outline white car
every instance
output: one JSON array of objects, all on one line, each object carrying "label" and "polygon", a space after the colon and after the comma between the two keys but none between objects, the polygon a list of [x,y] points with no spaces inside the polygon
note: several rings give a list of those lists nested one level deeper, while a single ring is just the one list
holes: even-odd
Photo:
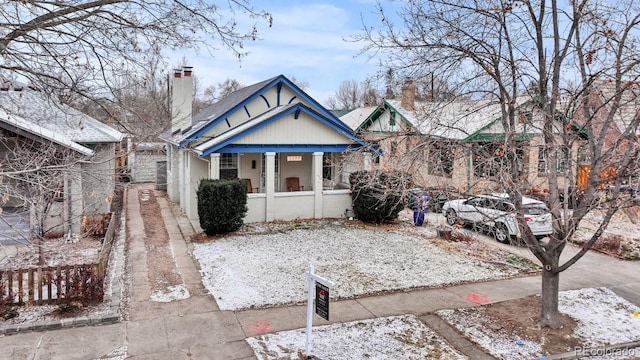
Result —
[{"label": "white car", "polygon": [[[516,219],[516,213],[514,205],[509,200],[508,194],[488,194],[474,196],[467,199],[450,200],[444,203],[442,211],[449,225],[462,224],[467,224],[488,229],[500,243],[509,243],[511,238],[521,236]],[[522,201],[523,205],[524,219],[534,235],[538,238],[542,238],[552,234],[552,217],[545,203],[533,198],[523,196]]]}]

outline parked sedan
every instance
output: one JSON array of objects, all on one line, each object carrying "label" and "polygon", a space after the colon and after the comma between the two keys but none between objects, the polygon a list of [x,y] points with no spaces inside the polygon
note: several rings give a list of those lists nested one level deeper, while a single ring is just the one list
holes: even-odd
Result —
[{"label": "parked sedan", "polygon": [[[515,206],[510,202],[508,194],[487,194],[474,196],[469,198],[447,201],[443,206],[443,213],[449,225],[466,224],[488,229],[499,242],[508,243],[512,237],[520,237],[520,233],[515,216]],[[522,196],[524,219],[534,235],[539,239],[552,234],[552,217],[545,203],[533,198]]]}]

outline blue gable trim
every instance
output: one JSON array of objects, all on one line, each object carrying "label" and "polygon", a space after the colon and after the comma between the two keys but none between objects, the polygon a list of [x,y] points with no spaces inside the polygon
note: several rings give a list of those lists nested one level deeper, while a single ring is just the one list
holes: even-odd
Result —
[{"label": "blue gable trim", "polygon": [[[254,132],[267,125],[293,113],[298,115],[301,111],[315,119],[324,123],[343,135],[347,138],[363,147],[370,149],[379,155],[381,154],[380,150],[367,144],[364,140],[360,138],[350,129],[345,131],[332,121],[322,116],[310,108],[300,103],[280,113],[278,113],[270,118],[229,138],[222,142],[204,150],[200,156],[203,157],[227,147],[237,140],[245,136]],[[299,145],[300,147],[304,147],[304,145]]]},{"label": "blue gable trim", "polygon": [[211,120],[204,126],[192,134],[187,138],[180,142],[178,148],[182,148],[192,141],[198,138],[220,122],[223,121],[232,114],[242,109],[249,103],[258,97],[264,97],[263,94],[274,86],[277,86],[277,106],[281,105],[281,94],[282,86],[285,85],[292,89],[295,95],[289,102],[290,103],[297,98],[301,99],[312,105],[328,122],[332,123],[334,128],[342,130],[344,132],[352,133],[352,129],[341,121],[335,116],[283,75],[279,75],[257,90],[252,94],[226,112]]},{"label": "blue gable trim", "polygon": [[217,153],[254,153],[275,152],[279,153],[292,152],[308,153],[315,152],[338,152],[353,151],[358,150],[351,145],[343,144],[263,144],[256,145],[254,144],[232,144],[216,150]]}]

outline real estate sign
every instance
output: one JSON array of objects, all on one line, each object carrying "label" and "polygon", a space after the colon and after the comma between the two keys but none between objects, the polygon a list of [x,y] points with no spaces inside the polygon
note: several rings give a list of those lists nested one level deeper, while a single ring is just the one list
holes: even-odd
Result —
[{"label": "real estate sign", "polygon": [[329,319],[329,287],[319,282],[316,282],[316,286],[315,290],[316,294],[315,299],[315,310],[316,314],[328,321]]}]

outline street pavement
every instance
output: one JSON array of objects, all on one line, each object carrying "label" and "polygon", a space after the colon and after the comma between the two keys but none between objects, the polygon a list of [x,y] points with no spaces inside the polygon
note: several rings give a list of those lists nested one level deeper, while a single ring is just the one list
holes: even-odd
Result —
[{"label": "street pavement", "polygon": [[[190,255],[186,240],[195,232],[186,218],[178,214],[165,198],[158,198],[178,269],[191,295],[188,299],[164,303],[150,301],[151,289],[148,278],[143,224],[138,203],[138,191],[143,189],[152,190],[151,184],[131,184],[126,192],[126,235],[127,247],[126,270],[122,280],[125,285],[122,318],[120,322],[113,324],[67,328],[41,332],[24,332],[0,337],[0,359],[155,359],[218,359],[222,360],[255,359],[254,353],[243,339],[256,335],[294,329],[304,328],[306,319],[306,306],[295,306],[237,311],[221,311],[203,286],[197,264]],[[432,313],[439,309],[477,306],[467,294],[480,294],[483,300],[494,302],[513,299],[539,293],[541,285],[539,275],[399,293],[331,302],[331,323],[315,316],[313,325],[319,325],[403,314],[414,314],[448,340],[452,345],[472,359],[492,359],[476,347]],[[560,276],[562,290],[606,286],[640,307],[640,264],[622,261],[591,252]],[[528,256],[526,249],[504,247],[509,250]]]}]

